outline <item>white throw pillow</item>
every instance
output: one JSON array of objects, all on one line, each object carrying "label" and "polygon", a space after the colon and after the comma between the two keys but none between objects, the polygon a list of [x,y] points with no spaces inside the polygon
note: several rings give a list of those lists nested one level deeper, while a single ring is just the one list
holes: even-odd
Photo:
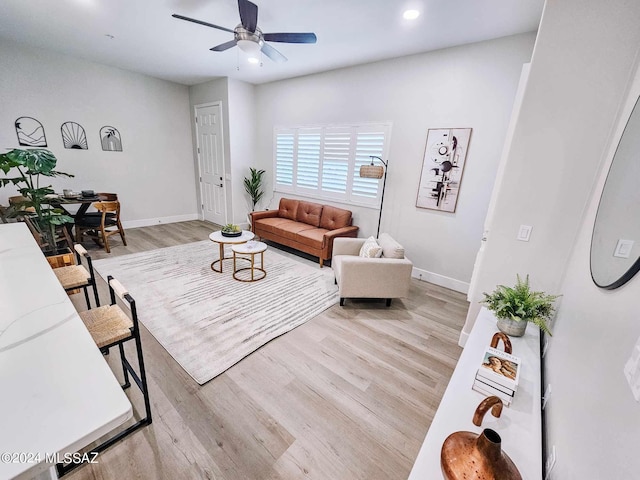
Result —
[{"label": "white throw pillow", "polygon": [[371,235],[364,243],[360,249],[359,256],[365,258],[380,258],[382,255],[382,248],[378,244],[375,238]]}]

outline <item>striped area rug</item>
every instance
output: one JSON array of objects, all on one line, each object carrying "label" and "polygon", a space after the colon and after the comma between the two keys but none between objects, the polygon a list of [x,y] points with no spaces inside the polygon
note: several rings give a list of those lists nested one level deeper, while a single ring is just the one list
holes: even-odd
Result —
[{"label": "striped area rug", "polygon": [[180,365],[200,384],[204,384],[271,340],[306,322],[338,301],[338,290],[334,283],[332,270],[289,258],[269,247],[264,255],[266,278],[253,283],[238,282],[232,278],[232,260],[225,260],[223,274],[212,271],[209,264],[218,258],[218,245],[207,240],[194,243],[94,261],[95,268],[104,279],[111,275],[122,283],[136,301],[139,319]]}]

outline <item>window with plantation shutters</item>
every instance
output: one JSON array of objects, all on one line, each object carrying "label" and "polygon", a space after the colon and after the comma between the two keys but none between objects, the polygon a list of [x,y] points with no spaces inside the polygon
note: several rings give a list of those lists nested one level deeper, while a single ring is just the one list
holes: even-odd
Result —
[{"label": "window with plantation shutters", "polygon": [[[359,205],[375,207],[379,206],[383,179],[359,178],[359,170],[362,165],[371,163],[371,156],[380,157],[386,160],[390,131],[390,124],[359,124],[353,125],[275,128],[275,140],[274,164],[276,175],[275,190],[283,192]],[[375,164],[379,165],[380,161],[374,160]]]}]

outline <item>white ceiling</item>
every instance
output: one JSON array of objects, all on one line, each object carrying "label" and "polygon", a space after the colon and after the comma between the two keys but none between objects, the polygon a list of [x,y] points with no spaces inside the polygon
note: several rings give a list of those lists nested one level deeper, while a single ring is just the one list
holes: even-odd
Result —
[{"label": "white ceiling", "polygon": [[[290,60],[280,65],[265,57],[261,67],[249,65],[237,47],[223,52],[211,52],[209,48],[233,39],[231,33],[172,18],[171,14],[176,13],[232,29],[239,23],[237,0],[0,0],[0,37],[53,50],[89,60],[189,85],[200,83],[216,77],[227,76],[256,84],[390,58],[537,30],[545,0],[251,0],[259,6],[258,25],[264,32],[315,32],[319,41],[314,45],[270,43]],[[421,16],[415,21],[403,20],[402,13],[407,7],[421,10]]]}]

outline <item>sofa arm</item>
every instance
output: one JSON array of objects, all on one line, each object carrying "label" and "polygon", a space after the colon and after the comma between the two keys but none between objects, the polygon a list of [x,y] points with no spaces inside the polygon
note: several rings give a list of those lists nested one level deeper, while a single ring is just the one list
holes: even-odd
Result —
[{"label": "sofa arm", "polygon": [[333,248],[333,256],[342,255],[353,255],[358,256],[361,248],[364,243],[367,240],[363,238],[338,237],[334,239]]},{"label": "sofa arm", "polygon": [[346,256],[340,258],[339,276],[338,280],[340,297],[347,298],[396,298],[408,296],[411,280],[412,262],[406,258],[402,259],[380,258],[364,258],[357,256]]},{"label": "sofa arm", "polygon": [[332,254],[334,239],[338,237],[357,237],[357,233],[359,228],[358,226],[348,226],[326,232],[323,237],[323,245],[322,249],[326,254],[325,258],[330,259],[332,256]]},{"label": "sofa arm", "polygon": [[256,232],[255,231],[255,221],[259,219],[266,218],[271,218],[279,216],[279,210],[271,210],[254,212],[250,212],[251,219],[251,223],[252,231]]}]

